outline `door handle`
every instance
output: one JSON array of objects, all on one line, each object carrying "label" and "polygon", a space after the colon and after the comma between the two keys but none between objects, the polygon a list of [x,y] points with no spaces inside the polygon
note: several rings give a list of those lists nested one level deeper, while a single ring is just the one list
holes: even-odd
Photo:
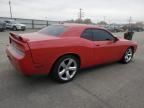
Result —
[{"label": "door handle", "polygon": [[96,44],[96,46],[101,46],[98,44]]}]

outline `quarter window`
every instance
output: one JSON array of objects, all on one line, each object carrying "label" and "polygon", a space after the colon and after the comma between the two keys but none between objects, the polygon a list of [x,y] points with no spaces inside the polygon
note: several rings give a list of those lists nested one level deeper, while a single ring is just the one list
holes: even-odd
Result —
[{"label": "quarter window", "polygon": [[59,36],[63,33],[64,33],[67,27],[62,25],[51,25],[47,27],[46,27],[39,31],[39,33],[50,35],[55,36]]},{"label": "quarter window", "polygon": [[89,40],[93,40],[93,33],[91,29],[88,29],[84,31],[82,35],[83,38]]}]

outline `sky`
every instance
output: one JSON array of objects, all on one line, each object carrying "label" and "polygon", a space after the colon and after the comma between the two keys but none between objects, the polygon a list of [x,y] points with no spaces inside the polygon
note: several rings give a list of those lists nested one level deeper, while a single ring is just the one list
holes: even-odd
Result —
[{"label": "sky", "polygon": [[[104,20],[109,23],[115,23],[113,22],[120,23],[127,23],[131,15],[133,23],[134,22],[139,21],[144,21],[144,0],[11,0],[11,2],[13,17],[20,18],[37,19],[48,20],[61,21],[73,19],[77,19],[78,17],[79,9],[82,8],[83,15],[84,17],[82,18],[88,18],[92,19],[93,22],[98,22]],[[0,17],[10,17],[9,6],[8,1],[10,0],[0,0]]]}]

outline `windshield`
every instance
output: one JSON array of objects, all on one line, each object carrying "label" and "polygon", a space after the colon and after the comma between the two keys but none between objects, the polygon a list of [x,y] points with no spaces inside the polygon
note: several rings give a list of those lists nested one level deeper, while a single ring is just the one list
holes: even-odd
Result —
[{"label": "windshield", "polygon": [[54,36],[59,36],[63,33],[65,32],[66,28],[64,25],[51,25],[47,27],[46,27],[39,31],[39,33],[41,33]]}]

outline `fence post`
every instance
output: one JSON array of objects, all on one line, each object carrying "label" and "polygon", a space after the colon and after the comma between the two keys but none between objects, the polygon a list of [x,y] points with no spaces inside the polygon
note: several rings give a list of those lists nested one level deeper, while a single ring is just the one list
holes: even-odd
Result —
[{"label": "fence post", "polygon": [[34,29],[34,20],[32,20],[32,29]]}]

